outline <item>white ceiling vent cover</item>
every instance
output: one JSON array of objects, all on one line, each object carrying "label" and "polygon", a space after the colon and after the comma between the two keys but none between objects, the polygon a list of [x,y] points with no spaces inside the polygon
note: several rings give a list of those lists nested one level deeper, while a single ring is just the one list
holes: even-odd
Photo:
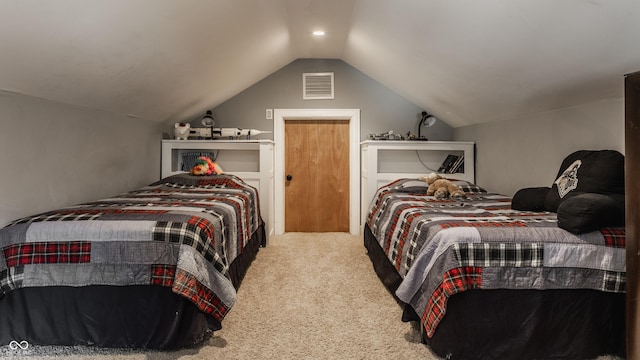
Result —
[{"label": "white ceiling vent cover", "polygon": [[329,99],[334,99],[334,72],[327,72],[325,73],[303,73],[303,100]]}]

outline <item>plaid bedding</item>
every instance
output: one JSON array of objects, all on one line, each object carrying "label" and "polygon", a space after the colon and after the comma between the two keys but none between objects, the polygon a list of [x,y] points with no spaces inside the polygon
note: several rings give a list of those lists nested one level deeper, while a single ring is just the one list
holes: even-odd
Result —
[{"label": "plaid bedding", "polygon": [[380,188],[370,206],[366,223],[403,280],[396,293],[401,300],[413,307],[421,317],[427,336],[431,338],[446,312],[448,298],[457,293],[473,289],[591,289],[609,292],[625,292],[625,236],[623,228],[608,228],[580,235],[573,234],[557,227],[556,213],[542,212],[527,212],[512,210],[509,197],[490,193],[474,185],[459,181],[465,187],[466,197],[459,199],[437,199],[426,195],[427,183],[416,179],[400,179]]},{"label": "plaid bedding", "polygon": [[189,299],[202,311],[222,320],[234,303],[236,294],[228,273],[229,266],[239,254],[261,224],[257,190],[234,175],[196,176],[181,174],[172,176],[140,189],[115,197],[70,207],[16,220],[0,230],[0,297],[16,288],[50,286],[123,285],[158,285],[172,288],[173,292]]}]

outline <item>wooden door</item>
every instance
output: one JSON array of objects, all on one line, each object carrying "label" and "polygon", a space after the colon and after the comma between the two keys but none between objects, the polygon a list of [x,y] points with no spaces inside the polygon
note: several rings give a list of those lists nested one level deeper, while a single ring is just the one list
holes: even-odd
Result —
[{"label": "wooden door", "polygon": [[349,120],[285,120],[285,190],[285,232],[349,232],[349,220]]}]

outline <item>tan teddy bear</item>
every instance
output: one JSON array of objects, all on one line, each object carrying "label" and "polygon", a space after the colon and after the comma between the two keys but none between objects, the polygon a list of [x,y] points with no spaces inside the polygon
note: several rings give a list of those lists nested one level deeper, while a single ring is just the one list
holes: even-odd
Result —
[{"label": "tan teddy bear", "polygon": [[441,199],[449,197],[456,198],[464,197],[464,193],[459,186],[453,183],[449,180],[436,173],[432,173],[424,177],[421,177],[420,180],[426,181],[429,186],[426,195],[429,196],[434,196],[438,199]]}]

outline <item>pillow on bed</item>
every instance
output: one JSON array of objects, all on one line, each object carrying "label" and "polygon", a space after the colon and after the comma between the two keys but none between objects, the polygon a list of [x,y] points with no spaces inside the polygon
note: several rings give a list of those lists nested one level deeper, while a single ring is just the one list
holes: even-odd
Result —
[{"label": "pillow on bed", "polygon": [[[421,178],[417,179],[403,179],[399,180],[391,184],[395,191],[410,193],[415,193],[426,192],[428,185],[426,181]],[[481,187],[473,183],[464,180],[452,179],[448,179],[454,184],[459,186],[463,192],[471,194],[478,193],[487,193],[487,191]]]},{"label": "pillow on bed", "polygon": [[625,224],[625,212],[624,195],[620,194],[613,194],[609,195],[589,193],[578,194],[562,202],[557,209],[557,214],[558,226],[573,233],[579,234],[597,230],[604,227],[621,226]]},{"label": "pillow on bed", "polygon": [[418,179],[400,179],[388,184],[393,191],[397,192],[413,194],[425,193],[428,186],[426,182]]},{"label": "pillow on bed", "polygon": [[181,173],[169,176],[149,185],[154,186],[169,183],[184,186],[206,186],[230,188],[240,188],[246,186],[242,179],[232,174],[201,175],[192,175],[188,173]]},{"label": "pillow on bed", "polygon": [[517,191],[513,197],[511,203],[511,208],[516,210],[527,211],[534,211],[538,212],[542,211],[546,211],[545,202],[547,194],[551,188],[549,187],[534,187],[530,188],[524,188]]},{"label": "pillow on bed", "polygon": [[469,194],[484,193],[488,193],[485,189],[481,187],[476,184],[463,180],[453,179],[447,179],[449,180],[454,184],[460,187],[463,192]]},{"label": "pillow on bed", "polygon": [[545,199],[545,206],[548,211],[556,212],[562,202],[577,194],[584,193],[609,194],[624,194],[624,156],[616,150],[581,150],[573,153],[566,157],[563,161],[555,181]]}]

